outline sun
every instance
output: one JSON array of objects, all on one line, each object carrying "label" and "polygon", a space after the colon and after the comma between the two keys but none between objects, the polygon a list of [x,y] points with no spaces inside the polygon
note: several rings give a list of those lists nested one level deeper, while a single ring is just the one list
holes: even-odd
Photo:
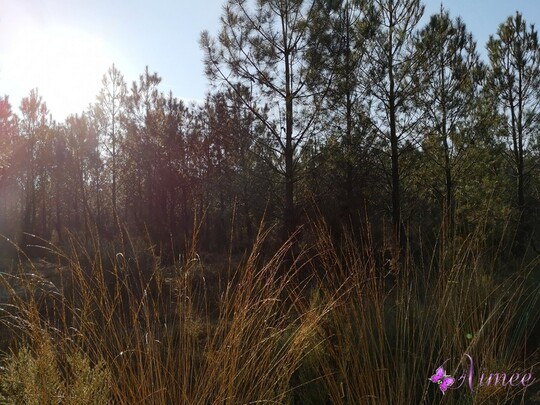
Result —
[{"label": "sun", "polygon": [[21,90],[28,94],[30,89],[37,87],[54,118],[61,121],[69,114],[82,112],[94,100],[101,86],[101,78],[114,61],[114,57],[103,41],[96,37],[73,28],[57,26],[37,28],[28,27],[18,33],[12,43],[10,55],[1,72],[4,80],[14,81]]}]

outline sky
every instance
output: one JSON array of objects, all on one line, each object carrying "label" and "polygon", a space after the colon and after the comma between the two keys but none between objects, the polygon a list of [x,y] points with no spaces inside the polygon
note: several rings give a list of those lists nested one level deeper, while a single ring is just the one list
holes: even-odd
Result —
[{"label": "sky", "polygon": [[[71,113],[81,113],[95,98],[101,87],[101,77],[113,63],[123,74],[128,85],[139,77],[147,65],[151,72],[157,72],[162,79],[161,90],[184,100],[201,101],[209,89],[202,62],[203,55],[198,42],[201,31],[206,29],[213,35],[217,34],[224,0],[0,0],[0,95],[7,95],[16,112],[22,98],[28,95],[32,88],[38,88],[54,119],[61,122]],[[495,33],[500,23],[518,10],[522,12],[527,22],[540,26],[540,0],[442,0],[452,17],[461,16],[478,43],[478,49],[486,58],[485,45],[490,35]],[[426,9],[425,20],[440,9],[441,0],[425,0]]]}]

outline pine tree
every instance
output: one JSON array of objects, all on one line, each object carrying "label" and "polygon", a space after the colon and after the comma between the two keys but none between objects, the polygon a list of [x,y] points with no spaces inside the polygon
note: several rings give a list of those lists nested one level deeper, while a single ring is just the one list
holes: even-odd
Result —
[{"label": "pine tree", "polygon": [[405,241],[401,213],[401,183],[400,156],[404,150],[403,145],[407,142],[410,146],[416,124],[419,122],[419,117],[413,114],[412,103],[413,98],[418,89],[417,83],[413,79],[413,73],[417,70],[418,59],[414,49],[412,40],[414,31],[422,16],[424,9],[419,0],[375,0],[373,4],[375,9],[374,13],[378,18],[378,29],[374,37],[373,52],[368,53],[371,67],[371,80],[370,84],[373,101],[371,114],[372,120],[380,137],[380,147],[390,159],[390,178],[392,223],[394,244],[403,247]]},{"label": "pine tree", "polygon": [[[222,84],[234,91],[243,102],[264,126],[264,133],[259,135],[259,140],[265,140],[267,160],[282,177],[284,185],[283,204],[283,225],[286,238],[293,234],[299,221],[294,185],[298,182],[298,164],[301,148],[312,135],[313,124],[317,117],[324,92],[312,92],[307,84],[309,77],[309,67],[306,61],[308,25],[314,13],[313,2],[298,0],[265,0],[254,2],[243,0],[229,0],[225,7],[220,35],[217,41],[204,32],[201,37],[201,46],[205,52],[206,75],[216,84]],[[242,86],[250,89],[248,98],[240,90]]]},{"label": "pine tree", "polygon": [[467,176],[465,158],[467,147],[473,143],[476,136],[473,132],[476,104],[475,100],[479,97],[485,69],[480,61],[472,35],[467,32],[465,24],[459,19],[452,20],[448,12],[441,8],[440,13],[432,16],[427,26],[420,31],[416,41],[417,55],[420,62],[415,74],[420,88],[414,101],[423,112],[423,117],[418,130],[423,134],[422,149],[431,162],[433,170],[443,181],[444,187],[440,193],[443,197],[443,216],[446,230],[453,234],[454,225],[456,188],[460,178]]},{"label": "pine tree", "polygon": [[540,121],[540,49],[537,32],[533,24],[529,27],[519,12],[513,17],[509,17],[499,28],[496,37],[491,36],[488,42],[488,54],[490,62],[490,82],[493,93],[497,99],[499,110],[506,118],[506,136],[513,173],[516,179],[515,206],[521,218],[519,222],[518,244],[523,244],[529,232],[525,228],[523,217],[527,209],[526,200],[527,184],[526,180],[533,167],[526,167],[527,159],[533,146],[538,142],[538,133]]}]

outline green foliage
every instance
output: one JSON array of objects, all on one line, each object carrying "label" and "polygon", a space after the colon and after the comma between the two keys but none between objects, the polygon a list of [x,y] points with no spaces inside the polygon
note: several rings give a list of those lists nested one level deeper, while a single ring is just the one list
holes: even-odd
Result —
[{"label": "green foliage", "polygon": [[2,359],[2,368],[0,374],[0,404],[25,404],[30,405],[63,404],[107,404],[110,400],[110,387],[112,380],[104,362],[100,361],[94,366],[83,352],[63,353],[58,353],[47,335],[43,334],[41,339],[32,342],[36,347],[34,351],[28,346],[22,346],[18,351],[7,356]]}]

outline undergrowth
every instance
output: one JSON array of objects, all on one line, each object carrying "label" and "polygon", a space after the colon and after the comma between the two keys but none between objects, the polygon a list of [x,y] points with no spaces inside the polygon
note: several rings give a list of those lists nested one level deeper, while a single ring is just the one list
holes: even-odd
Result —
[{"label": "undergrowth", "polygon": [[526,344],[539,315],[539,287],[531,282],[537,263],[533,262],[503,279],[495,278],[478,233],[452,245],[444,255],[431,255],[433,260],[417,263],[407,253],[385,262],[371,245],[368,234],[362,246],[350,240],[336,247],[324,225],[314,226],[313,243],[296,254],[293,262],[288,261],[291,243],[284,244],[270,259],[262,259],[262,247],[267,234],[261,230],[250,254],[235,269],[215,270],[191,247],[171,266],[162,265],[156,252],[127,238],[109,254],[95,242],[91,249],[74,242],[68,251],[44,244],[54,258],[55,275],[44,274],[38,263],[22,259],[17,271],[2,274],[3,285],[11,299],[2,304],[0,319],[13,338],[10,348],[4,355],[0,372],[1,402],[19,404],[218,404],[434,404],[501,404],[529,402],[536,387],[480,386],[475,375],[474,391],[466,384],[443,395],[437,385],[427,380],[443,362],[447,373],[458,377],[469,367],[467,355],[474,359],[478,373],[487,370],[538,374],[538,349]]}]

